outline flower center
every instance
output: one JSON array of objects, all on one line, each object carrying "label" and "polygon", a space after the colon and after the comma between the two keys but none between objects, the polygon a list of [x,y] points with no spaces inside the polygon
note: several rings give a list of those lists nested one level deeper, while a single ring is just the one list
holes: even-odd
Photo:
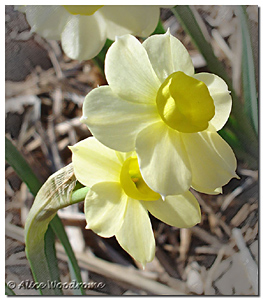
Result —
[{"label": "flower center", "polygon": [[188,133],[203,131],[208,127],[208,123],[213,117],[215,113],[215,108],[213,100],[206,85],[201,81],[187,75],[180,71],[178,71],[170,75],[162,84],[157,93],[156,101],[158,112],[165,123],[172,128],[181,132]]},{"label": "flower center", "polygon": [[123,189],[128,196],[134,199],[141,200],[152,201],[157,200],[161,197],[160,196],[159,194],[150,189],[143,179],[141,175],[137,158],[131,157],[130,156],[123,164],[120,175],[120,182],[122,186]]},{"label": "flower center", "polygon": [[63,6],[70,14],[77,15],[84,15],[89,16],[94,14],[99,8],[103,7],[103,5],[63,5]]}]

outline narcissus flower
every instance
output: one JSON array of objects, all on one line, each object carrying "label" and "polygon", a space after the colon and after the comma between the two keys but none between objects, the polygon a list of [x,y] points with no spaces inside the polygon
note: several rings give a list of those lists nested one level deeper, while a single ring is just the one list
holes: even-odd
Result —
[{"label": "narcissus flower", "polygon": [[159,18],[159,6],[137,6],[115,5],[111,6],[105,5],[50,5],[29,5],[16,8],[26,13],[27,20],[33,32],[36,32],[45,38],[50,39],[61,40],[63,50],[71,59],[85,60],[93,58],[100,52],[107,38],[113,40],[117,36],[130,33],[142,37],[147,37],[153,32],[157,25]]},{"label": "narcissus flower", "polygon": [[[74,153],[72,158],[75,176],[80,183],[91,188],[86,196],[84,208],[87,222],[87,228],[92,230],[99,235],[103,237],[110,237],[115,236],[120,245],[136,260],[140,262],[144,265],[152,260],[155,254],[155,242],[148,211],[154,216],[164,222],[172,226],[189,228],[200,222],[200,210],[198,202],[192,194],[188,191],[181,195],[171,196],[167,196],[163,201],[160,195],[149,188],[141,176],[137,158],[135,152],[124,153],[118,152],[106,147],[97,141],[95,138],[91,137],[84,140],[69,148]],[[156,175],[158,178],[158,171]]]},{"label": "narcissus flower", "polygon": [[216,194],[222,191],[222,186],[226,184],[232,177],[236,177],[236,161],[233,151],[217,132],[224,126],[230,114],[232,102],[226,83],[218,76],[208,73],[195,74],[193,65],[189,54],[180,41],[168,33],[151,36],[141,44],[136,38],[130,35],[119,36],[107,52],[105,64],[105,73],[109,86],[102,86],[91,91],[84,101],[82,122],[87,124],[94,136],[106,146],[119,151],[129,151],[136,150],[141,173],[145,181],[150,188],[163,196],[184,193],[191,186],[198,191],[210,194]]}]

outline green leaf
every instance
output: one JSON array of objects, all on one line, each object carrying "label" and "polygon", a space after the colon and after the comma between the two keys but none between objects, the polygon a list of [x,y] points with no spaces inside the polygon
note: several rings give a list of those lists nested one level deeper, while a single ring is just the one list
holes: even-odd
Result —
[{"label": "green leaf", "polygon": [[[50,223],[50,225],[52,229],[59,238],[61,243],[63,246],[67,255],[68,255],[69,263],[69,269],[72,281],[73,280],[74,280],[79,283],[82,283],[82,280],[80,270],[74,253],[65,231],[65,229],[61,220],[56,214],[55,216]],[[84,288],[80,285],[79,289],[74,289],[73,292],[76,295],[86,295]],[[72,197],[72,204],[77,203],[84,200],[85,195],[84,198],[76,198]],[[73,191],[72,196],[74,193]]]},{"label": "green leaf", "polygon": [[[66,233],[62,235],[58,232],[60,232],[64,231],[64,227],[60,219],[56,216],[52,221],[52,228],[54,231],[56,235],[60,235],[61,239],[62,240],[60,240],[64,247],[65,251],[69,258],[74,257],[75,257],[74,253],[67,237]],[[71,259],[71,263],[69,265],[70,272],[72,281],[73,279],[77,280],[75,281],[81,283],[82,279],[79,271],[79,267],[76,259]],[[85,291],[81,285],[78,289],[74,289],[73,291],[75,295],[86,295]]]},{"label": "green leaf", "polygon": [[[32,270],[38,280],[38,281],[45,282],[48,278],[52,278],[52,269],[49,268],[48,261],[40,258],[45,256],[44,238],[49,222],[55,217],[57,210],[75,203],[72,200],[71,195],[76,184],[76,179],[73,172],[73,167],[71,163],[69,165],[61,169],[49,177],[37,194],[26,221],[25,228],[26,253],[31,265]],[[71,247],[65,234],[61,236],[60,233],[64,228],[62,224],[58,222],[58,217],[51,224],[53,231],[59,236],[67,254],[74,255],[73,251]],[[54,290],[47,290],[43,289],[43,294],[49,294]],[[72,269],[75,270],[77,266],[75,261]],[[76,273],[74,273],[72,278],[76,278]]]},{"label": "green leaf", "polygon": [[225,80],[230,87],[231,81],[226,73],[225,68],[215,55],[212,47],[205,37],[190,7],[186,5],[178,5],[170,9],[182,25],[182,26],[192,39],[193,42],[203,56],[207,63],[207,65],[211,72],[217,74]]},{"label": "green leaf", "polygon": [[[69,268],[74,271],[71,274],[71,279],[81,283],[82,281],[79,268],[76,259],[61,221],[59,217],[56,214],[56,210],[59,206],[52,207],[52,201],[49,202],[45,200],[45,203],[50,206],[43,209],[42,216],[42,224],[44,224],[44,228],[37,232],[39,225],[35,228],[30,226],[35,219],[30,210],[30,220],[27,220],[28,232],[26,239],[26,246],[28,241],[31,245],[34,241],[30,241],[30,237],[36,236],[39,241],[39,245],[36,245],[40,251],[39,254],[33,249],[27,247],[26,248],[27,256],[31,265],[33,275],[36,282],[51,280],[56,280],[58,271],[51,270],[49,269],[52,264],[51,259],[55,258],[55,253],[51,254],[47,257],[45,255],[46,248],[45,247],[45,240],[52,245],[54,242],[53,236],[48,232],[52,229],[50,227],[47,233],[44,232],[48,226],[49,222],[53,230],[57,235],[66,251],[69,255]],[[32,194],[35,196],[42,185],[18,150],[16,148],[9,139],[5,138],[5,157],[7,162],[12,166],[19,176],[27,185]],[[84,190],[87,192],[87,188],[83,188],[81,192],[74,191],[71,203],[76,203],[83,200],[85,196]],[[72,170],[72,166],[65,167],[70,171],[71,180],[73,180]],[[38,212],[37,204],[33,204],[33,211]],[[37,256],[31,260],[31,254],[32,250]],[[39,263],[44,265],[46,271],[39,266],[37,258],[39,259]],[[80,291],[76,290],[77,293],[86,294],[82,288]],[[48,251],[54,250],[54,246],[48,247]],[[50,291],[46,291],[48,294],[55,293],[55,291],[49,290]],[[36,271],[36,266],[41,268]],[[39,191],[40,195],[44,192]],[[57,265],[53,263],[53,267]],[[56,291],[58,294],[61,291]],[[53,218],[53,221],[49,221]],[[51,275],[55,277],[49,277]],[[42,293],[41,289],[39,293]],[[40,272],[40,277],[38,276]]]},{"label": "green leaf", "polygon": [[12,166],[14,170],[21,179],[24,183],[25,182],[30,192],[35,196],[42,185],[38,178],[37,178],[28,164],[25,160],[20,153],[8,138],[5,138],[5,158],[8,163]]},{"label": "green leaf", "polygon": [[[55,244],[55,234],[51,227],[50,223],[48,226],[48,229],[45,234],[44,239],[44,247],[45,257],[47,257],[48,268],[50,272],[52,280],[55,281],[59,282],[60,281],[60,277],[59,272],[58,263],[56,255]],[[62,295],[62,291],[58,289],[57,291],[56,289],[57,294]]]},{"label": "green leaf", "polygon": [[108,39],[107,39],[105,44],[104,45],[104,46],[98,55],[92,59],[93,61],[98,67],[103,75],[104,75],[104,67],[105,57],[107,52],[109,48],[113,42],[114,41],[112,41]]},{"label": "green leaf", "polygon": [[[246,116],[243,105],[237,96],[233,88],[232,83],[228,75],[222,62],[218,60],[214,53],[213,49],[211,45],[206,39],[190,7],[186,5],[178,5],[170,9],[182,25],[182,26],[192,39],[197,48],[203,56],[207,63],[209,70],[224,79],[230,89],[233,101],[233,105],[231,113],[232,117],[235,121],[231,123],[229,121],[227,124],[230,128],[232,132],[236,135],[241,142],[244,154],[244,156],[246,152],[257,160],[258,156],[258,141],[257,136],[249,120]],[[231,141],[227,140],[231,145]]]},{"label": "green leaf", "polygon": [[5,295],[12,296],[16,295],[13,290],[8,287],[6,283],[5,284]]},{"label": "green leaf", "polygon": [[240,21],[241,26],[242,38],[242,73],[243,89],[243,93],[245,101],[245,107],[246,111],[250,118],[255,129],[256,133],[258,133],[258,104],[256,84],[255,71],[254,63],[252,46],[250,36],[247,17],[246,10],[244,6],[237,6],[236,11]]},{"label": "green leaf", "polygon": [[[41,183],[35,175],[32,170],[27,163],[20,153],[12,143],[9,139],[5,138],[5,159],[13,168],[22,181],[24,181],[31,192],[35,196],[41,187]],[[51,255],[50,260],[51,260],[49,264],[52,265],[53,273],[52,271],[51,276],[54,274],[58,274],[58,270],[54,271],[57,264],[54,264],[54,258],[56,261],[56,255],[54,251],[54,247],[50,247],[50,253]],[[50,227],[47,233],[46,244],[52,246],[54,243],[54,235],[51,234],[52,229]],[[61,291],[57,290],[52,292],[52,293],[61,295]],[[58,276],[54,277],[50,277],[47,279],[53,280],[57,280]],[[40,282],[38,278],[34,276],[33,269],[32,271],[35,281]],[[45,255],[41,259],[45,261],[46,258]],[[43,250],[44,248],[44,241],[43,242]],[[42,293],[40,289],[40,293]],[[44,240],[44,236],[43,239]]]},{"label": "green leaf", "polygon": [[164,34],[165,32],[165,30],[162,24],[162,21],[159,19],[157,26],[154,31],[151,35],[158,34]]}]

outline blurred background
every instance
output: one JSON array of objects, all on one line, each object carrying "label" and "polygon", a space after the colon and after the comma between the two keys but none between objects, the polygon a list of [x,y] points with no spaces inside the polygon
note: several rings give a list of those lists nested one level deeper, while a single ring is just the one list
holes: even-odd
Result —
[{"label": "blurred background", "polygon": [[[246,139],[245,133],[239,125],[233,116],[220,134],[229,142],[238,158],[238,174],[241,180],[233,179],[223,188],[224,194],[216,196],[195,193],[202,209],[202,222],[192,229],[178,229],[167,225],[151,216],[156,242],[156,258],[143,269],[120,247],[114,238],[104,239],[85,229],[86,222],[83,212],[83,202],[58,211],[80,266],[83,281],[102,283],[99,287],[94,286],[86,290],[87,294],[96,295],[175,295],[179,293],[189,295],[257,295],[258,233],[258,148],[254,146],[254,153],[249,150],[250,142],[240,141],[240,135]],[[53,173],[71,162],[71,152],[67,147],[91,135],[87,127],[79,122],[82,112],[82,105],[86,94],[96,86],[107,84],[100,66],[93,61],[78,62],[65,56],[58,41],[46,41],[37,34],[32,33],[23,13],[14,10],[14,6],[6,5],[5,10],[5,135],[17,148],[24,157],[42,183]],[[235,110],[236,116],[240,105],[240,112],[246,104],[243,75],[244,52],[242,48],[244,37],[236,6],[190,6],[191,10],[206,39],[212,46],[216,57],[222,64],[231,81],[236,94]],[[23,280],[33,280],[28,261],[26,260],[23,232],[26,218],[34,199],[24,182],[20,180],[11,166],[6,162],[5,169],[6,251],[6,282],[13,280],[18,284]],[[197,72],[212,72],[202,54],[178,18],[168,9],[161,9],[161,21],[165,30],[170,29],[171,34],[180,39],[190,53]],[[245,9],[255,69],[255,87],[258,92],[258,6],[246,6]],[[66,256],[58,243],[57,252],[61,274],[61,282],[71,282]],[[15,293],[19,295],[38,295],[37,291],[33,289],[27,290],[15,288]],[[72,291],[65,288],[64,293],[70,295]],[[248,117],[252,124],[258,121],[252,120]]]}]

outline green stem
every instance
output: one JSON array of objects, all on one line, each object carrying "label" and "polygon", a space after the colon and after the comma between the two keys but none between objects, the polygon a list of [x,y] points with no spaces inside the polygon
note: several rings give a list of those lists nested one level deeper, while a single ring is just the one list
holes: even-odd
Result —
[{"label": "green stem", "polygon": [[72,201],[72,203],[76,203],[80,202],[84,200],[86,195],[90,188],[88,187],[83,187],[79,189],[78,189],[74,191],[73,191],[71,199]]}]

